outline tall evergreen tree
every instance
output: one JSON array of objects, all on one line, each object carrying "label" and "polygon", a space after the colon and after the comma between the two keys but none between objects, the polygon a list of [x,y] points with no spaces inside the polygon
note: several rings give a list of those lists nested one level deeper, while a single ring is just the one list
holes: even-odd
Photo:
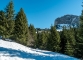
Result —
[{"label": "tall evergreen tree", "polygon": [[29,27],[29,36],[28,45],[34,47],[35,47],[35,43],[37,42],[35,42],[37,38],[36,34],[36,30],[34,26],[35,25],[30,24]]},{"label": "tall evergreen tree", "polygon": [[74,32],[72,28],[69,28],[71,29],[67,31],[67,39],[65,47],[65,51],[64,49],[65,53],[66,54],[67,54],[71,56],[74,56],[75,47],[76,41],[74,36]]},{"label": "tall evergreen tree", "polygon": [[79,35],[79,39],[77,41],[77,48],[78,56],[80,59],[83,55],[83,11],[82,9],[82,13],[80,17],[80,22]]},{"label": "tall evergreen tree", "polygon": [[13,1],[10,1],[8,5],[6,6],[5,11],[6,16],[7,20],[14,20],[14,14],[15,16],[14,11],[15,13]]},{"label": "tall evergreen tree", "polygon": [[48,50],[55,51],[59,52],[60,50],[60,41],[61,43],[59,34],[54,26],[51,26],[50,33],[47,45]]},{"label": "tall evergreen tree", "polygon": [[8,20],[7,22],[4,11],[0,11],[0,34],[4,39],[8,34],[7,30],[8,24],[7,25]]},{"label": "tall evergreen tree", "polygon": [[47,41],[48,37],[48,33],[46,31],[42,31],[41,33],[41,37],[40,35],[42,43],[40,47],[42,49],[46,49]]},{"label": "tall evergreen tree", "polygon": [[49,37],[49,31],[43,31],[42,34],[41,38],[42,36],[42,49],[47,49],[47,41]]},{"label": "tall evergreen tree", "polygon": [[73,28],[70,27],[70,29],[66,29],[66,27],[63,27],[63,31],[62,31],[60,36],[61,38],[61,53],[64,53],[69,55],[74,56],[75,46],[76,42],[74,34],[74,32]]},{"label": "tall evergreen tree", "polygon": [[45,49],[47,49],[47,43],[49,42],[47,42],[49,35],[48,31],[43,31],[42,29],[41,33],[39,30],[37,33],[37,37],[36,44],[36,48]]},{"label": "tall evergreen tree", "polygon": [[74,55],[74,56],[80,58],[78,57],[82,57],[80,56],[81,54],[79,51],[79,37],[80,39],[79,32],[79,28],[76,28],[74,31],[75,41],[76,39],[76,44],[74,48],[75,48]]},{"label": "tall evergreen tree", "polygon": [[34,26],[35,25],[30,24],[29,29],[31,35],[34,40],[36,39],[36,30]]},{"label": "tall evergreen tree", "polygon": [[10,1],[8,5],[6,6],[5,11],[6,18],[8,26],[7,27],[8,37],[7,38],[11,37],[14,30],[14,18],[15,16],[14,11],[15,13],[14,8],[13,1]]},{"label": "tall evergreen tree", "polygon": [[40,48],[42,46],[42,42],[43,42],[41,38],[41,33],[37,32],[37,37],[36,44],[36,48]]},{"label": "tall evergreen tree", "polygon": [[63,26],[63,31],[59,32],[62,34],[60,34],[61,44],[60,43],[61,49],[61,53],[62,53],[66,52],[63,50],[65,50],[65,46],[67,41],[67,33],[68,33],[65,26],[64,28]]},{"label": "tall evergreen tree", "polygon": [[21,8],[16,17],[15,24],[15,37],[17,41],[17,42],[21,43],[25,45],[27,45],[28,35],[28,24],[26,16],[22,8]]}]

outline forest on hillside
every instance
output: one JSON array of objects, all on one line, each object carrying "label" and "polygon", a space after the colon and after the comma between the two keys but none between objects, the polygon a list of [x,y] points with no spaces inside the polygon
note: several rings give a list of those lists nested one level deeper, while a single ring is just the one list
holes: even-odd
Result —
[{"label": "forest on hillside", "polygon": [[47,50],[55,52],[64,53],[62,54],[67,54],[67,55],[79,58],[82,58],[83,56],[83,10],[81,15],[80,18],[80,24],[78,28],[74,28],[70,27],[70,29],[65,29],[67,28],[63,27],[63,30],[59,32],[56,29],[56,27],[51,25],[50,29],[46,29],[42,30],[40,29],[36,29],[33,24],[30,24],[29,26],[28,21],[26,15],[24,12],[23,8],[20,8],[19,12],[18,12],[15,14],[14,6],[13,1],[10,1],[4,10],[0,10],[0,36],[2,36],[2,39],[10,39],[14,41],[24,45],[27,46],[31,47],[36,48]]}]

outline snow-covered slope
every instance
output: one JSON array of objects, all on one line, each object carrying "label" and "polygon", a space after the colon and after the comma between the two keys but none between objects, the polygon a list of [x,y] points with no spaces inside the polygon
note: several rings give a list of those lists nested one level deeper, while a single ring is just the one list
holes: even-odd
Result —
[{"label": "snow-covered slope", "polygon": [[3,41],[5,40],[0,39],[0,60],[79,60],[73,57],[70,57],[66,55],[63,55],[61,54],[48,51],[41,50],[37,49],[33,49],[22,45],[15,42]]}]

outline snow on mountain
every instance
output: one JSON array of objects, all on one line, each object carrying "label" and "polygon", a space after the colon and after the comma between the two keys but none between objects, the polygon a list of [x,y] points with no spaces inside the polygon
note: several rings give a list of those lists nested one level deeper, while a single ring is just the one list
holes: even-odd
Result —
[{"label": "snow on mountain", "polygon": [[56,53],[49,51],[42,50],[30,48],[22,45],[15,42],[9,41],[5,41],[1,39],[0,40],[0,60],[79,60],[76,58],[65,55],[57,53]]},{"label": "snow on mountain", "polygon": [[79,23],[80,17],[75,15],[66,15],[59,17],[55,19],[54,24],[56,27],[57,31],[62,31],[64,25],[67,29],[71,26],[71,27],[75,27],[75,28],[79,26]]}]

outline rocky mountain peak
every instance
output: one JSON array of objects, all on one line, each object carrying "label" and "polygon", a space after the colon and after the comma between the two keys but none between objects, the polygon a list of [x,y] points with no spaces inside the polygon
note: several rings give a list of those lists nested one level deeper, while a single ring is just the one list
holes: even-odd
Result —
[{"label": "rocky mountain peak", "polygon": [[79,18],[80,20],[79,16],[75,15],[65,15],[60,17],[59,17],[55,19],[54,25],[57,26],[57,29],[62,29],[63,26],[69,27],[70,26],[75,26],[75,27],[79,25]]}]

